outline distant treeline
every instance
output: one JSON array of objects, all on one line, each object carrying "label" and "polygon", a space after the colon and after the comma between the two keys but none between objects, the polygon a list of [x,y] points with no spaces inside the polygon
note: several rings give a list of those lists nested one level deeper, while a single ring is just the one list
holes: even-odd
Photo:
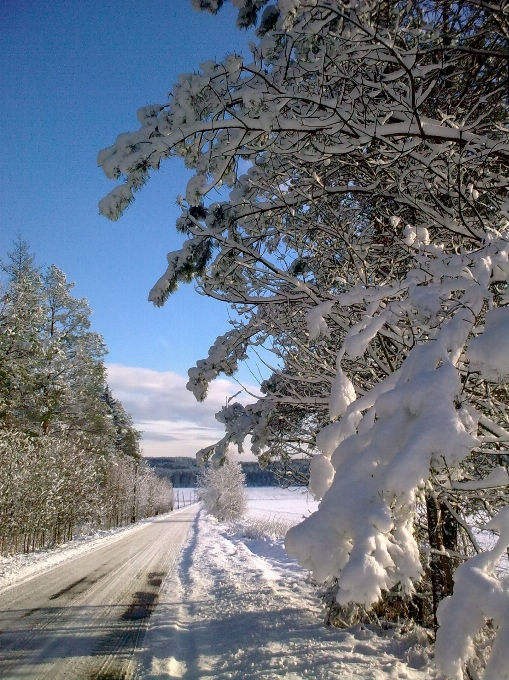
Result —
[{"label": "distant treeline", "polygon": [[[169,478],[175,488],[192,487],[197,486],[197,477],[202,469],[196,462],[195,458],[183,457],[151,457],[146,459],[150,467],[161,477]],[[280,475],[268,469],[262,469],[257,462],[241,462],[242,468],[246,478],[247,487],[280,486],[283,482]],[[309,465],[308,461],[292,461],[292,467],[298,470],[301,475],[307,476]]]}]

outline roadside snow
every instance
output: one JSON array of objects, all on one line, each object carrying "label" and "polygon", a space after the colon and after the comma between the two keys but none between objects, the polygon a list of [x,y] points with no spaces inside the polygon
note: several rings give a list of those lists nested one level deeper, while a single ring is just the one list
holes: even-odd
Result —
[{"label": "roadside snow", "polygon": [[[26,581],[40,573],[81,555],[99,546],[111,543],[139,530],[148,524],[159,521],[168,515],[161,515],[154,518],[143,519],[132,525],[109,530],[92,530],[86,535],[81,535],[73,540],[52,548],[41,549],[28,554],[19,553],[8,557],[0,557],[0,592],[11,585]],[[168,514],[173,517],[175,512]]]},{"label": "roadside snow", "polygon": [[[284,552],[282,536],[288,527],[314,511],[318,505],[306,492],[273,488],[249,488],[246,518],[232,525],[221,524],[199,511],[177,567],[164,582],[141,649],[137,652],[140,680],[174,678],[220,680],[232,679],[289,680],[311,679],[372,680],[428,680],[436,676],[425,633],[418,629],[405,634],[398,626],[384,630],[368,626],[357,626],[344,630],[324,626],[321,608],[308,575]],[[133,526],[107,531],[96,531],[54,549],[0,559],[0,591],[106,543],[112,543],[165,516],[139,521]]]},{"label": "roadside snow", "polygon": [[200,511],[196,518],[178,567],[163,584],[158,605],[151,618],[149,628],[138,656],[140,678],[162,679],[175,678],[220,680],[235,679],[298,680],[304,678],[354,680],[386,680],[390,679],[425,680],[436,677],[426,636],[420,629],[404,634],[398,626],[385,630],[368,626],[357,626],[344,630],[323,626],[323,614],[312,583],[296,562],[285,554],[281,539],[273,537],[279,523],[295,523],[315,509],[316,504],[299,491],[250,488],[246,520],[231,526],[220,524]]}]

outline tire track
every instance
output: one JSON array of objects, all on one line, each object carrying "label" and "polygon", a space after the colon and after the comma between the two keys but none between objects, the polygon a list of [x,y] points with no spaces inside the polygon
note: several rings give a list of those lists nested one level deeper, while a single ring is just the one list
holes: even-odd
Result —
[{"label": "tire track", "polygon": [[192,506],[153,523],[111,544],[93,550],[32,579],[27,583],[12,587],[2,593],[0,605],[0,678],[44,678],[73,680],[134,678],[133,653],[141,643],[151,615],[157,605],[160,586],[177,557],[198,508]]}]

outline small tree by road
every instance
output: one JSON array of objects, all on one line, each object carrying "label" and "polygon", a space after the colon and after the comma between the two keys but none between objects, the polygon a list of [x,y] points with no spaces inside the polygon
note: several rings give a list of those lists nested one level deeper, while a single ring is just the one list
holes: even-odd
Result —
[{"label": "small tree by road", "polygon": [[241,516],[246,507],[245,478],[241,465],[238,461],[233,460],[230,456],[226,456],[222,465],[218,467],[209,467],[204,469],[198,480],[198,487],[199,495],[207,512],[215,517],[220,521],[232,521]]}]

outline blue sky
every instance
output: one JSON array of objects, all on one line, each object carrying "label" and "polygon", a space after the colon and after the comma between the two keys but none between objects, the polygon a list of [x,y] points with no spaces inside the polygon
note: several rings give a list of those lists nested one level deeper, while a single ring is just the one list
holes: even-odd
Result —
[{"label": "blue sky", "polygon": [[[247,54],[248,35],[235,29],[235,12],[229,5],[216,17],[192,11],[189,0],[75,0],[71,1],[3,0],[0,4],[0,87],[3,101],[0,111],[2,158],[0,170],[0,258],[5,256],[18,232],[30,242],[40,264],[57,264],[76,285],[75,295],[87,297],[94,312],[93,328],[104,336],[109,351],[108,362],[115,365],[113,384],[147,434],[156,428],[149,417],[151,409],[161,417],[155,389],[151,408],[146,400],[143,415],[137,412],[139,380],[147,380],[146,399],[152,383],[167,380],[172,386],[184,384],[187,369],[206,354],[215,337],[228,329],[228,308],[218,302],[200,297],[191,286],[183,286],[162,310],[147,303],[147,293],[166,267],[166,252],[180,248],[181,238],[173,227],[179,211],[175,203],[176,195],[184,192],[188,174],[180,160],[169,161],[155,175],[120,221],[112,224],[98,214],[97,203],[114,186],[96,165],[97,151],[113,143],[117,134],[137,128],[136,108],[163,101],[180,73],[196,70],[200,62],[213,58],[221,59],[231,52]],[[189,423],[187,443],[181,429],[175,445],[152,446],[149,453],[177,454],[181,445],[189,456],[195,444],[191,424],[196,425],[204,442],[209,428],[212,439],[222,431],[216,430],[209,405],[201,408],[191,402],[185,416],[174,416],[171,405],[180,399],[178,388],[172,398],[165,397],[168,413],[164,436],[171,437],[171,423]],[[212,401],[223,402],[230,385],[224,380]],[[247,370],[242,370],[240,378],[253,382]],[[191,394],[180,397],[187,404]],[[143,374],[130,369],[146,369]]]}]

